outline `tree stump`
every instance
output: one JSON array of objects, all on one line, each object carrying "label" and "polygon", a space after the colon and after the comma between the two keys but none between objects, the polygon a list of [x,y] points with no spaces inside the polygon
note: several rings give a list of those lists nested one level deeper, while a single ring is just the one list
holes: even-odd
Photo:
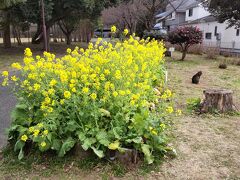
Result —
[{"label": "tree stump", "polygon": [[233,97],[233,91],[229,90],[224,90],[209,89],[211,90],[206,90],[204,91],[205,99],[201,106],[201,112],[205,113],[210,112],[214,110],[218,110],[219,112],[224,113],[229,112],[234,110]]}]

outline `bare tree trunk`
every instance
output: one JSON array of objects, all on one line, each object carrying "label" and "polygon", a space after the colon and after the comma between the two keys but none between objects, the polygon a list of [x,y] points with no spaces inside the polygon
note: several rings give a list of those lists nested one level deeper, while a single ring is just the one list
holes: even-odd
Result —
[{"label": "bare tree trunk", "polygon": [[5,48],[11,48],[11,32],[10,28],[9,15],[7,11],[2,12],[4,13],[4,18],[3,33],[3,43]]},{"label": "bare tree trunk", "polygon": [[181,60],[184,61],[187,54],[187,51],[185,50],[182,51],[182,56]]},{"label": "bare tree trunk", "polygon": [[17,40],[18,46],[21,46],[22,45],[21,38],[21,34],[19,28],[18,28],[15,26],[13,26],[13,32],[14,36]]},{"label": "bare tree trunk", "polygon": [[37,30],[35,34],[32,38],[32,44],[40,44],[43,38],[44,37],[40,34],[42,33],[42,28],[40,24],[37,25]]},{"label": "bare tree trunk", "polygon": [[71,45],[72,40],[71,33],[69,34],[65,34],[66,36],[66,41],[67,45]]}]

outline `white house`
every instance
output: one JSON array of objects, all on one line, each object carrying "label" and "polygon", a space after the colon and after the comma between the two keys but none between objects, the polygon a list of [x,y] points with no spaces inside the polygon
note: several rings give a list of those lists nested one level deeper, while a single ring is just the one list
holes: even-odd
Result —
[{"label": "white house", "polygon": [[[180,7],[182,12],[184,9],[184,19],[183,21],[176,24],[171,24],[168,22],[174,20],[171,20],[172,14],[176,14],[175,15],[174,19],[179,19],[179,13],[175,12],[171,12],[171,15],[168,14],[168,15],[161,19],[158,19],[158,22],[165,21],[166,29],[171,30],[179,26],[196,26],[202,30],[204,35],[203,40],[203,44],[207,46],[218,47],[220,47],[222,51],[230,51],[240,53],[240,29],[236,29],[235,27],[228,28],[227,22],[223,23],[218,23],[218,22],[215,17],[212,16],[198,1],[194,0],[187,0],[185,3],[178,7],[179,8]],[[183,1],[176,0],[174,2],[178,3]],[[159,18],[159,15],[156,17]],[[165,12],[167,13],[169,10]],[[182,19],[182,15],[181,13],[181,17]]]}]

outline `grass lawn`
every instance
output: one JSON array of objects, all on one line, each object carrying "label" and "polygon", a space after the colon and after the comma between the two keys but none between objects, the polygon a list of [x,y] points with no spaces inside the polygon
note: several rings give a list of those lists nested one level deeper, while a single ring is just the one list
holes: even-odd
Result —
[{"label": "grass lawn", "polygon": [[[185,113],[180,117],[174,119],[172,144],[177,150],[178,156],[173,159],[166,159],[150,166],[132,167],[125,169],[122,165],[95,161],[91,158],[69,157],[60,160],[43,156],[44,161],[37,157],[32,156],[26,161],[20,162],[8,152],[3,152],[0,156],[0,179],[22,178],[37,179],[47,178],[52,179],[107,179],[110,177],[117,177],[121,176],[122,179],[240,179],[240,117],[238,114],[230,115],[198,115],[190,113],[186,111],[186,103],[188,98],[203,98],[203,90],[210,88],[226,88],[234,91],[234,101],[236,106],[240,109],[240,66],[232,65],[232,61],[238,61],[233,58],[226,58],[220,57],[216,60],[208,60],[205,56],[193,55],[188,55],[186,61],[178,61],[180,54],[176,52],[173,59],[168,58],[166,64],[169,71],[169,80],[168,82],[169,88],[173,90],[176,95],[175,101],[177,106],[181,108]],[[0,54],[0,71],[8,65],[12,61],[17,60],[23,56],[16,54],[9,53]],[[200,70],[204,72],[199,85],[191,85],[191,77]],[[228,69],[224,70],[219,69],[217,65],[225,59],[229,64]],[[5,153],[5,158],[2,157]]]}]

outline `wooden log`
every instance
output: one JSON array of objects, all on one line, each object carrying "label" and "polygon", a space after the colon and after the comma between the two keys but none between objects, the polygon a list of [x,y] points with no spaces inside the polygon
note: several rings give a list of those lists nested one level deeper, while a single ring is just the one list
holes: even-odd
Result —
[{"label": "wooden log", "polygon": [[205,99],[203,103],[201,105],[201,112],[204,113],[211,112],[215,110],[220,111],[218,112],[224,113],[229,112],[234,110],[233,97],[233,91],[229,90],[221,89],[210,89],[204,91]]}]

